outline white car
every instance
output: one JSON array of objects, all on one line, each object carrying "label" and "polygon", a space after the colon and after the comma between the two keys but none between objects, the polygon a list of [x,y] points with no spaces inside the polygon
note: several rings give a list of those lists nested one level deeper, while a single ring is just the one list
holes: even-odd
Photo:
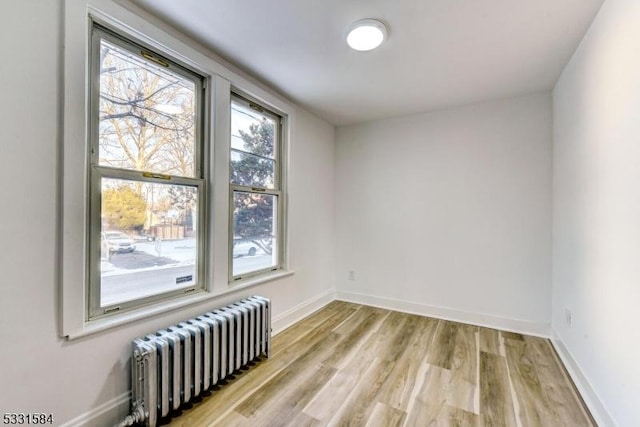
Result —
[{"label": "white car", "polygon": [[107,231],[101,233],[101,245],[102,253],[106,254],[110,257],[113,253],[130,253],[134,252],[136,247],[133,240],[123,233],[118,231]]},{"label": "white car", "polygon": [[258,254],[265,254],[264,250],[257,245],[253,242],[249,240],[235,240],[233,248],[233,258],[237,258],[247,256],[254,256]]}]

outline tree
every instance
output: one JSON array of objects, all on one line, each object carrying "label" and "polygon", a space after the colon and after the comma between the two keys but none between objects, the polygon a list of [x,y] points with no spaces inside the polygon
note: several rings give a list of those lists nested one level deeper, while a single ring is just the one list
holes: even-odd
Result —
[{"label": "tree", "polygon": [[[249,132],[239,131],[243,144],[243,151],[254,155],[239,155],[231,159],[231,182],[238,185],[252,187],[273,188],[274,182],[274,163],[273,159],[275,147],[275,127],[273,121],[264,118],[258,123],[254,123],[249,126]],[[250,240],[269,254],[272,252],[274,234],[274,203],[277,197],[269,194],[236,192],[234,199],[234,240]]]},{"label": "tree", "polygon": [[[194,82],[165,68],[144,60],[107,41],[101,40],[99,111],[99,160],[101,165],[105,166],[189,177],[194,177],[194,163],[196,123],[195,116],[196,91]],[[133,188],[142,198],[150,209],[156,209],[155,202],[167,197],[167,189],[174,188],[170,184],[158,186],[138,181],[133,184]],[[152,225],[154,213],[149,209],[142,227]]]},{"label": "tree", "polygon": [[240,136],[243,142],[243,148],[245,152],[252,154],[256,156],[243,155],[238,159],[231,161],[231,181],[235,184],[246,186],[254,186],[266,188],[272,187],[274,183],[274,162],[271,160],[274,156],[274,134],[275,130],[273,121],[263,118],[260,122],[251,124],[249,128],[249,133],[239,129]]},{"label": "tree", "polygon": [[188,229],[193,229],[193,210],[197,205],[196,201],[197,193],[195,188],[182,186],[170,186],[167,191],[169,199],[171,203],[171,207],[179,211],[178,223],[185,226]]},{"label": "tree", "polygon": [[100,111],[99,142],[101,164],[114,167],[187,176],[192,176],[195,144],[195,87],[193,82],[136,58],[115,46],[103,41],[101,52],[100,97],[99,107]]},{"label": "tree", "polygon": [[111,228],[121,230],[134,230],[139,231],[143,228],[146,216],[147,203],[144,198],[129,185],[124,185],[116,188],[109,188],[103,189],[102,200],[102,215],[103,221]]}]

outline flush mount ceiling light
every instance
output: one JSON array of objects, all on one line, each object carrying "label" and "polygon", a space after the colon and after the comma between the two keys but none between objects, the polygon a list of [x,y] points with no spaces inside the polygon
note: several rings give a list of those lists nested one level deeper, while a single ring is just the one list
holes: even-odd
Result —
[{"label": "flush mount ceiling light", "polygon": [[348,45],[355,50],[362,51],[368,51],[376,48],[381,45],[386,38],[387,32],[385,25],[380,21],[373,19],[363,19],[353,23],[349,28],[347,38]]}]

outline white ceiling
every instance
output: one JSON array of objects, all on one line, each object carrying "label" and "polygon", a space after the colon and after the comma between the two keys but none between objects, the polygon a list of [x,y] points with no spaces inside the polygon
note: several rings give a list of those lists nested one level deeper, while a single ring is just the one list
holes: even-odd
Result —
[{"label": "white ceiling", "polygon": [[[238,0],[131,0],[135,3],[249,72],[332,124],[339,125],[420,112],[542,91],[551,90],[604,0]],[[363,18],[377,18],[388,26],[388,40],[381,48],[368,52],[356,52],[346,46],[345,29],[354,21]]]}]

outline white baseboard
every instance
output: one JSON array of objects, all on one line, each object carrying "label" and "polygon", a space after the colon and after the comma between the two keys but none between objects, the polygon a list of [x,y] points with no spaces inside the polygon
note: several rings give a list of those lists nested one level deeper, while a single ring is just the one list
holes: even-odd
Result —
[{"label": "white baseboard", "polygon": [[131,395],[129,391],[119,396],[96,407],[61,425],[61,427],[82,427],[105,426],[111,426],[116,424],[130,413],[130,401]]},{"label": "white baseboard", "polygon": [[616,424],[611,416],[609,412],[585,375],[577,362],[570,353],[559,334],[554,329],[551,341],[559,356],[566,368],[595,421],[601,427],[614,427]]},{"label": "white baseboard", "polygon": [[486,327],[515,332],[546,338],[550,338],[551,334],[551,328],[550,324],[533,322],[507,318],[434,306],[383,297],[379,297],[350,292],[338,291],[336,294],[336,299],[403,312],[481,326]]},{"label": "white baseboard", "polygon": [[336,299],[336,289],[329,289],[318,295],[304,301],[283,313],[276,316],[272,319],[272,334],[275,335],[307,316],[318,310]]}]

